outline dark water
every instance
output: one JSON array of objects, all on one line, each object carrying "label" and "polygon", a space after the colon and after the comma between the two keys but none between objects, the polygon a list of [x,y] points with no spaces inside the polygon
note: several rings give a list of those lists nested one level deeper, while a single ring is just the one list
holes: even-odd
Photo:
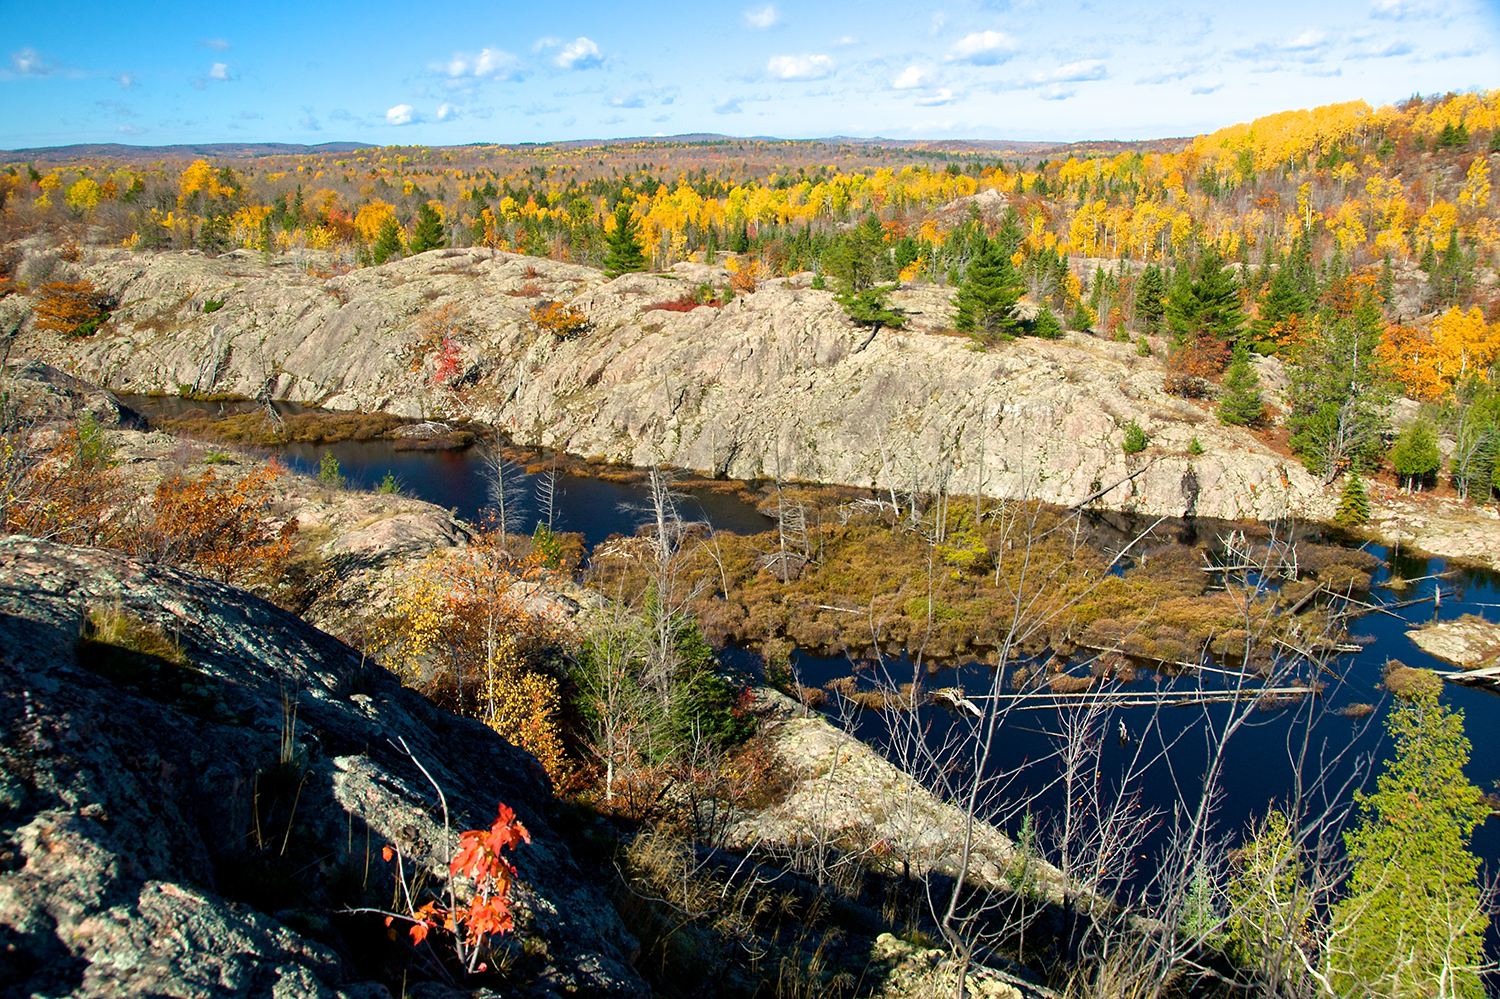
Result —
[{"label": "dark water", "polygon": [[[1424,580],[1397,593],[1379,586],[1395,571],[1409,580],[1447,571],[1445,561],[1394,553],[1368,544],[1364,548],[1382,560],[1369,602],[1391,602],[1429,596],[1441,585],[1441,605],[1417,604],[1395,610],[1397,617],[1376,613],[1351,620],[1350,635],[1363,650],[1339,657],[1332,665],[1341,676],[1321,675],[1328,686],[1320,697],[1278,711],[1258,712],[1231,738],[1221,781],[1224,794],[1214,815],[1220,832],[1242,833],[1251,821],[1286,800],[1299,778],[1308,784],[1322,774],[1328,794],[1349,801],[1362,764],[1367,789],[1392,749],[1382,724],[1392,696],[1378,687],[1387,659],[1446,672],[1454,668],[1423,653],[1405,634],[1408,628],[1434,620],[1450,620],[1468,612],[1494,620],[1500,612],[1500,575],[1482,570],[1460,570],[1443,580]],[[1233,705],[1169,706],[1160,710],[1155,731],[1150,730],[1152,707],[1112,708],[1103,727],[1100,780],[1116,784],[1143,740],[1148,751],[1176,742],[1140,784],[1142,806],[1163,809],[1169,821],[1176,799],[1173,786],[1182,786],[1191,808],[1207,759],[1204,734],[1210,723],[1221,728]],[[1012,711],[1000,735],[998,767],[1009,771],[1031,761],[1005,795],[1015,802],[1037,794],[1032,810],[1040,827],[1057,815],[1063,794],[1053,784],[1061,772],[1053,754],[1058,743],[1059,710]],[[1445,683],[1443,702],[1463,712],[1466,733],[1474,747],[1466,774],[1484,792],[1500,790],[1500,695]],[[815,656],[794,652],[794,665],[804,686],[817,687],[842,676],[871,677],[878,668],[874,662],[851,663],[847,658]],[[988,667],[971,661],[924,678],[926,687],[961,686],[971,693],[987,692],[992,674]],[[1144,669],[1134,683],[1120,689],[1148,692],[1158,687],[1186,692],[1225,689],[1217,678],[1180,677],[1175,681]],[[1473,835],[1472,849],[1492,871],[1500,870],[1500,818],[1489,818]],[[940,745],[954,727],[971,724],[946,708],[922,707],[930,745]],[[878,745],[887,739],[885,724],[878,712],[861,712],[855,716],[855,734]],[[904,656],[886,659],[883,668],[897,683],[913,680],[912,662]],[[1358,703],[1373,704],[1377,711],[1366,719],[1342,718],[1335,709]],[[1148,855],[1164,846],[1159,830],[1144,847]],[[1117,724],[1123,720],[1130,734],[1129,744],[1121,745]],[[1001,822],[1014,834],[1022,821],[1018,815]],[[1292,757],[1305,738],[1308,748],[1299,766]],[[737,659],[748,667],[755,657],[742,651]],[[1492,927],[1491,949],[1500,942]]]},{"label": "dark water", "polygon": [[[333,455],[350,488],[374,489],[390,473],[403,493],[456,511],[459,516],[478,524],[489,501],[482,462],[477,450],[443,451],[397,450],[392,440],[348,441],[331,444],[291,444],[274,451],[289,468],[316,476],[326,453]],[[639,526],[652,518],[646,512],[651,498],[646,484],[620,483],[559,473],[552,520],[553,530],[581,533],[590,547],[615,534],[633,535]],[[709,523],[714,529],[751,535],[771,529],[775,523],[737,497],[690,490],[679,501],[683,520]],[[257,411],[262,404],[251,402],[204,402],[172,396],[121,396],[123,402],[150,417],[180,416],[193,410],[235,413]],[[531,533],[544,511],[536,493],[542,476],[529,474],[521,479],[524,492],[521,531]],[[278,409],[288,415],[311,410],[293,403],[278,404]]]},{"label": "dark water", "polygon": [[[471,522],[479,522],[488,500],[482,461],[473,449],[458,451],[397,451],[392,441],[349,441],[328,445],[290,445],[277,452],[288,467],[316,475],[325,453],[332,453],[352,488],[375,488],[389,472],[400,485],[404,493],[453,510]],[[648,487],[641,483],[619,483],[558,473],[552,529],[580,533],[591,547],[614,533],[633,535],[638,526],[650,520]],[[737,497],[690,491],[679,502],[683,520],[705,522],[716,529],[736,533],[758,533],[774,527],[774,523]],[[543,514],[537,491],[542,475],[527,475],[521,480],[525,493],[522,530],[529,534]]]}]

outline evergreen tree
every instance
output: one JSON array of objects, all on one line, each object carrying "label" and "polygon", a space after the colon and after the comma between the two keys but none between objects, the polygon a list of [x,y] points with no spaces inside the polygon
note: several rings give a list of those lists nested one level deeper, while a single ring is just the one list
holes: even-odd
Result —
[{"label": "evergreen tree", "polygon": [[607,235],[607,250],[604,262],[604,272],[611,278],[626,273],[643,271],[647,269],[646,259],[639,241],[639,224],[632,217],[629,206],[622,201],[617,205],[614,213],[615,229]]},{"label": "evergreen tree", "polygon": [[1061,323],[1051,309],[1043,306],[1032,323],[1032,333],[1037,337],[1050,340],[1057,340],[1063,336],[1064,330]]},{"label": "evergreen tree", "polygon": [[1486,995],[1477,970],[1483,962],[1483,940],[1488,921],[1477,890],[1478,861],[1468,849],[1468,839],[1489,812],[1480,791],[1462,773],[1471,749],[1463,731],[1463,715],[1440,704],[1437,690],[1423,690],[1392,706],[1386,725],[1396,745],[1373,794],[1356,794],[1362,811],[1359,823],[1345,838],[1354,866],[1346,898],[1335,907],[1327,958],[1331,982],[1338,995],[1421,997],[1439,995],[1475,999]]},{"label": "evergreen tree", "polygon": [[884,231],[876,214],[870,212],[861,223],[849,232],[842,234],[826,256],[825,268],[844,294],[851,295],[873,287],[881,281],[896,276],[892,273],[893,265],[885,248]]},{"label": "evergreen tree", "polygon": [[1301,290],[1290,268],[1282,265],[1275,273],[1258,299],[1258,315],[1252,326],[1258,340],[1263,342],[1272,340],[1278,332],[1297,317],[1305,316],[1312,304]]},{"label": "evergreen tree", "polygon": [[1441,455],[1436,434],[1430,424],[1420,420],[1411,424],[1399,435],[1391,454],[1392,467],[1404,481],[1409,492],[1414,486],[1418,492],[1427,478],[1436,474],[1441,464]]},{"label": "evergreen tree", "polygon": [[1018,324],[1011,313],[1020,295],[1021,285],[1009,255],[1003,249],[998,240],[986,240],[979,255],[969,263],[955,301],[954,325],[957,330],[967,334],[977,342],[985,344],[1013,337]]},{"label": "evergreen tree", "polygon": [[1368,521],[1370,512],[1368,497],[1364,484],[1357,472],[1351,472],[1346,479],[1334,519],[1335,524],[1345,527],[1360,527]]},{"label": "evergreen tree", "polygon": [[441,217],[431,205],[424,202],[418,207],[415,226],[409,246],[410,252],[413,256],[432,249],[440,248],[446,245]]},{"label": "evergreen tree", "polygon": [[400,226],[393,217],[388,217],[382,225],[371,253],[371,258],[376,265],[382,264],[394,257],[399,257],[403,251],[403,245]]},{"label": "evergreen tree", "polygon": [[1437,271],[1437,258],[1433,244],[1430,239],[1426,244],[1418,265],[1421,270],[1428,275],[1430,281]]},{"label": "evergreen tree", "polygon": [[1190,276],[1185,270],[1174,283],[1168,297],[1165,310],[1168,327],[1180,343],[1190,344],[1195,340],[1211,338],[1224,343],[1232,343],[1239,335],[1243,321],[1237,280],[1225,269],[1223,260],[1215,249],[1210,248],[1200,256]]},{"label": "evergreen tree", "polygon": [[1263,421],[1265,414],[1265,405],[1259,388],[1260,378],[1250,360],[1248,350],[1242,347],[1235,351],[1233,359],[1226,372],[1223,384],[1223,392],[1217,414],[1220,423],[1233,426],[1254,426]]},{"label": "evergreen tree", "polygon": [[1391,394],[1374,348],[1381,343],[1385,325],[1373,294],[1366,294],[1347,315],[1325,310],[1311,322],[1307,337],[1291,352],[1289,370],[1291,410],[1287,419],[1291,447],[1311,470],[1329,484],[1348,465],[1362,466],[1378,459],[1384,447],[1384,407]]},{"label": "evergreen tree", "polygon": [[1167,293],[1167,285],[1161,268],[1155,264],[1150,264],[1145,268],[1137,285],[1135,307],[1135,312],[1138,329],[1146,334],[1160,332],[1165,309],[1164,301]]}]

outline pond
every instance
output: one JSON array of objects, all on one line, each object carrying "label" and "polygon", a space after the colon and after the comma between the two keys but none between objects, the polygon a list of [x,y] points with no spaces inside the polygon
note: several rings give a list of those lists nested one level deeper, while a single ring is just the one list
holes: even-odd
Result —
[{"label": "pond", "polygon": [[[1298,780],[1308,784],[1319,776],[1347,802],[1360,756],[1378,761],[1364,769],[1367,790],[1391,749],[1382,721],[1392,696],[1380,688],[1382,669],[1388,659],[1445,672],[1454,668],[1422,652],[1404,632],[1432,620],[1450,620],[1467,613],[1494,619],[1500,604],[1500,576],[1490,571],[1458,568],[1442,579],[1424,579],[1399,592],[1401,601],[1430,596],[1441,585],[1441,604],[1419,603],[1352,619],[1348,632],[1361,650],[1335,658],[1321,698],[1255,714],[1232,739],[1225,759],[1215,825],[1220,832],[1239,833],[1287,796]],[[1169,822],[1179,786],[1191,804],[1205,768],[1205,733],[1223,726],[1232,709],[1231,705],[1115,706],[1103,717],[1100,779],[1117,782],[1141,748],[1165,754],[1139,784],[1141,807],[1162,809]],[[1055,758],[1064,712],[1079,708],[1012,711],[1000,732],[998,770],[1019,772],[1005,794],[1010,801],[1031,800],[1030,809],[1042,824],[1060,812],[1059,766]],[[1500,696],[1481,689],[1444,683],[1443,702],[1464,713],[1465,731],[1474,748],[1465,774],[1484,793],[1500,790],[1500,754],[1495,753],[1500,727]],[[791,658],[800,683],[813,688],[852,674],[863,680],[883,668],[894,682],[911,682],[914,668],[908,656],[888,657],[883,667],[842,657],[815,656],[797,650]],[[1445,562],[1371,544],[1362,546],[1381,560],[1369,601],[1399,602],[1382,585],[1393,576],[1410,581],[1451,571]],[[974,694],[988,690],[993,671],[979,662],[967,662],[937,670],[923,680],[928,690],[954,685]],[[1190,692],[1225,689],[1214,679],[1172,678],[1143,668],[1135,681],[1118,689],[1148,694],[1160,688]],[[971,722],[952,710],[930,706],[919,709],[929,746],[942,746],[955,728]],[[1482,823],[1471,841],[1473,850],[1492,871],[1500,870],[1500,815]],[[877,746],[890,740],[882,714],[863,710],[852,715],[854,733]],[[1368,718],[1343,717],[1338,709],[1361,704],[1377,708]],[[759,656],[741,650],[729,656],[741,666],[752,668]],[[1142,845],[1147,856],[1166,845],[1160,831]],[[1222,524],[1197,522],[1200,543]],[[1305,735],[1310,742],[1299,766],[1292,759]],[[1020,815],[1003,823],[1013,835],[1020,829]],[[1118,738],[1122,721],[1129,738]],[[1491,927],[1492,949],[1500,939]]]},{"label": "pond", "polygon": [[[1381,720],[1390,697],[1379,686],[1386,660],[1446,671],[1451,668],[1420,651],[1404,634],[1410,626],[1471,613],[1493,618],[1500,603],[1500,575],[1480,570],[1458,569],[1442,580],[1428,578],[1449,570],[1444,561],[1363,545],[1380,559],[1370,600],[1394,600],[1383,584],[1395,575],[1415,582],[1400,598],[1429,597],[1441,585],[1442,603],[1418,603],[1353,619],[1349,632],[1361,650],[1339,657],[1320,700],[1255,715],[1234,738],[1225,761],[1216,824],[1221,831],[1238,831],[1284,797],[1295,783],[1321,774],[1345,796],[1359,756],[1383,759],[1390,749]],[[486,481],[477,451],[399,451],[390,440],[287,446],[277,452],[290,467],[315,475],[325,454],[333,454],[352,487],[372,488],[390,473],[408,494],[453,510],[476,521],[487,502]],[[1106,722],[1099,777],[1107,781],[1118,776],[1146,738],[1171,747],[1141,786],[1142,804],[1172,811],[1175,787],[1200,779],[1205,757],[1202,731],[1230,715],[1229,704],[1164,707],[1152,732],[1150,707],[1114,707]],[[647,486],[560,474],[554,529],[581,533],[590,547],[616,533],[629,535],[649,519]],[[1043,823],[1057,804],[1055,749],[1061,720],[1058,708],[1012,712],[1000,737],[1000,767],[1013,768],[1024,761],[1040,761],[1022,771],[1008,794],[1016,800],[1035,794],[1032,808]],[[1486,793],[1500,788],[1500,758],[1495,741],[1500,731],[1500,698],[1485,691],[1445,683],[1444,702],[1464,711],[1466,732],[1474,747],[1466,773]],[[705,521],[720,530],[749,534],[770,530],[775,524],[737,496],[698,491],[683,502],[683,519]],[[792,658],[802,684],[815,688],[857,670],[843,657],[818,657],[796,650]],[[1096,514],[1087,520],[1095,542],[1120,547],[1144,524],[1125,514]],[[973,692],[988,689],[989,668],[971,661],[947,668],[927,678],[927,687],[958,686]],[[1157,533],[1184,543],[1210,543],[1226,526],[1201,520],[1160,525]],[[1500,868],[1500,818],[1490,818],[1474,835],[1473,850],[1492,868]],[[968,721],[948,710],[925,706],[920,717],[934,743]],[[169,398],[133,400],[146,414],[176,414],[205,404]],[[862,712],[853,719],[857,735],[879,745],[886,734],[879,712]],[[530,531],[540,513],[536,495],[539,475],[524,476],[529,506],[524,529]],[[756,670],[759,656],[749,651],[729,649],[722,657],[732,665]],[[1144,669],[1129,688],[1147,692],[1170,679]],[[887,668],[896,681],[911,680],[912,662],[904,657],[887,660]],[[1340,717],[1336,709],[1359,704],[1375,704],[1377,711],[1366,719]],[[1297,772],[1289,751],[1308,730],[1313,741]],[[1183,689],[1196,689],[1197,680],[1175,680]],[[1316,712],[1318,723],[1309,730],[1306,720]],[[1117,738],[1121,720],[1129,738]]]}]

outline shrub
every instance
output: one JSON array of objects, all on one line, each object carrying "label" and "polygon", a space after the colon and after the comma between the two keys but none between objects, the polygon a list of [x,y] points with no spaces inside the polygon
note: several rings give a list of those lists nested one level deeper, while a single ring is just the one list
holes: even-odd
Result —
[{"label": "shrub", "polygon": [[340,473],[340,465],[336,457],[329,451],[325,451],[321,461],[320,468],[316,479],[322,484],[331,488],[338,489],[344,488],[347,482],[346,477]]},{"label": "shrub", "polygon": [[1351,472],[1346,480],[1334,520],[1335,524],[1345,527],[1360,527],[1368,521],[1370,512],[1368,497],[1362,481],[1357,473]]},{"label": "shrub", "polygon": [[1198,437],[1196,435],[1192,437],[1188,447],[1188,454],[1195,456],[1204,454],[1204,449]]},{"label": "shrub", "polygon": [[1211,390],[1209,384],[1206,380],[1198,376],[1179,371],[1170,371],[1163,378],[1163,391],[1168,394],[1187,399],[1203,399],[1209,397]]},{"label": "shrub", "polygon": [[206,314],[211,314],[222,308],[225,304],[225,300],[219,299],[209,299],[204,302],[202,311]]},{"label": "shrub", "polygon": [[559,339],[580,335],[589,331],[593,325],[586,314],[577,307],[556,302],[543,302],[532,308],[530,316],[540,332],[550,334]]},{"label": "shrub", "polygon": [[1125,432],[1122,447],[1126,455],[1141,453],[1148,446],[1149,440],[1144,430],[1136,420],[1132,419],[1124,428]]},{"label": "shrub", "polygon": [[82,337],[93,333],[107,320],[116,303],[112,297],[99,291],[88,281],[73,282],[50,282],[41,286],[34,309],[34,324],[37,329],[49,330],[71,336]]},{"label": "shrub", "polygon": [[236,482],[219,479],[211,470],[191,481],[178,476],[157,485],[149,518],[125,546],[131,553],[197,568],[227,583],[244,582],[280,571],[290,555],[297,526],[295,519],[279,525],[271,518],[272,484],[280,471],[273,466],[263,466]]}]

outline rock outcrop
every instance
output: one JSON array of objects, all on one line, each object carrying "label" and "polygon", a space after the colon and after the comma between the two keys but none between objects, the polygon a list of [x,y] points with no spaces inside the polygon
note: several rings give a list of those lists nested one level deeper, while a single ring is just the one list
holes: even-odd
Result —
[{"label": "rock outcrop", "polygon": [[[389,940],[379,917],[340,914],[359,905],[390,905],[393,872],[380,853],[393,843],[409,858],[442,858],[444,834],[437,794],[398,744],[403,739],[444,790],[456,830],[489,825],[499,801],[514,808],[534,839],[518,851],[517,930],[504,939],[523,993],[645,996],[649,990],[630,965],[636,944],[600,891],[578,868],[548,820],[555,803],[539,764],[480,724],[442,712],[342,643],[252,595],[178,570],[142,565],[120,555],[11,536],[0,545],[0,995],[381,997],[388,991],[373,979],[402,942]],[[147,641],[122,641],[99,621],[124,622]],[[421,860],[424,877],[441,881],[444,865]]]},{"label": "rock outcrop", "polygon": [[[850,324],[829,292],[810,289],[806,277],[769,280],[721,308],[662,309],[704,282],[726,287],[728,272],[700,264],[679,264],[666,274],[626,274],[612,281],[584,266],[474,249],[438,251],[325,279],[300,271],[283,257],[268,266],[247,250],[210,259],[194,252],[149,255],[119,249],[91,251],[67,276],[88,278],[120,300],[107,328],[82,341],[23,331],[16,348],[120,391],[217,392],[311,401],[335,408],[424,416],[464,412],[495,424],[521,441],[643,465],[664,462],[741,478],[774,475],[853,485],[971,492],[980,480],[989,496],[1028,496],[1070,506],[1096,494],[1100,505],[1146,513],[1258,519],[1331,516],[1334,499],[1315,478],[1241,429],[1222,427],[1201,406],[1164,394],[1160,362],[1137,356],[1135,347],[1076,334],[1055,343],[1026,338],[978,353],[963,338],[941,335],[951,311],[951,291],[924,285],[895,295],[912,320],[908,331],[869,333]],[[587,312],[594,329],[563,341],[538,332],[528,312],[545,299],[569,302]],[[1149,433],[1152,447],[1137,456],[1122,453],[1123,427],[1133,419]],[[1273,360],[1262,362],[1268,386],[1278,382]],[[226,303],[211,314],[203,309],[209,298]],[[1189,453],[1195,436],[1204,453]]]}]

